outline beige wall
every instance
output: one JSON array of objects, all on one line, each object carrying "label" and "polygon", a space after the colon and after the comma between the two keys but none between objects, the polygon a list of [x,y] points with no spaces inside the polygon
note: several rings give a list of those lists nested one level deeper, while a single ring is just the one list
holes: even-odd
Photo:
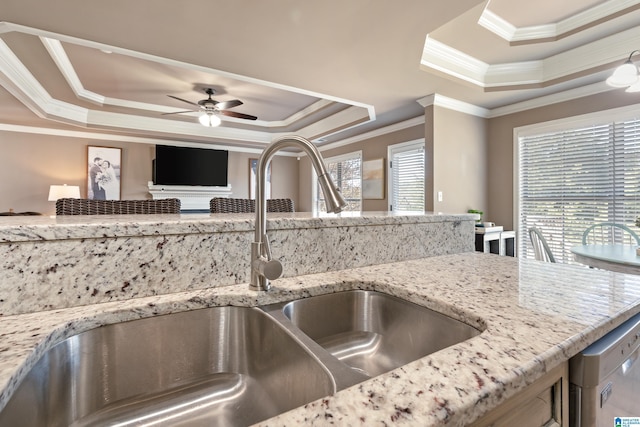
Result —
[{"label": "beige wall", "polygon": [[[425,138],[426,154],[426,208],[430,211],[453,213],[466,212],[469,207],[485,211],[484,219],[503,225],[508,229],[513,229],[514,181],[515,183],[513,131],[517,127],[635,104],[639,101],[637,96],[619,91],[610,92],[486,120],[444,108],[430,106],[425,109],[425,124],[322,152],[324,158],[361,150],[364,160],[383,158],[387,161],[387,147],[393,144]],[[50,184],[80,185],[82,197],[86,197],[86,145],[122,147],[122,199],[148,198],[147,183],[151,178],[151,163],[154,147],[150,145],[9,132],[0,132],[0,211],[35,211],[48,214],[54,211],[53,202],[46,201]],[[272,167],[272,197],[288,197],[294,199],[298,211],[311,211],[311,166],[307,156],[297,157],[275,156]],[[229,180],[235,197],[248,197],[248,158],[258,158],[257,154],[229,152]],[[387,194],[383,200],[363,200],[364,211],[388,210]],[[443,191],[443,202],[437,202],[437,191]]]},{"label": "beige wall", "polygon": [[55,203],[47,201],[50,184],[64,184],[80,186],[81,197],[87,197],[87,146],[105,146],[122,148],[122,170],[121,199],[138,199],[150,197],[147,184],[151,176],[151,161],[153,154],[153,145],[132,144],[76,138],[8,132],[0,132],[0,211],[4,212],[12,209],[17,212],[32,211],[50,214],[55,211]]},{"label": "beige wall", "polygon": [[[16,212],[33,211],[51,215],[55,209],[54,202],[47,201],[49,186],[55,184],[80,185],[81,197],[87,197],[87,146],[105,146],[122,148],[122,172],[121,199],[145,199],[151,197],[148,191],[148,183],[151,179],[152,171],[151,161],[154,156],[154,145],[65,137],[9,132],[0,132],[0,213],[12,209]],[[272,170],[273,197],[291,197],[297,205],[298,181],[298,163],[295,157],[278,156],[273,159]],[[232,187],[233,197],[248,198],[248,170],[249,158],[257,158],[258,154],[250,154],[229,152],[229,182]]]},{"label": "beige wall", "polygon": [[521,112],[495,118],[488,120],[487,145],[487,177],[488,207],[485,211],[485,216],[488,220],[504,225],[506,229],[514,229],[514,184],[517,171],[514,171],[514,129],[518,127],[605,110],[638,103],[639,99],[636,94],[630,94],[617,90]]},{"label": "beige wall", "polygon": [[[322,151],[323,159],[357,151],[362,151],[362,160],[364,161],[383,158],[385,162],[385,169],[387,164],[387,147],[390,145],[419,139],[424,137],[424,127],[419,125],[365,140],[344,146]],[[312,167],[308,158],[304,155],[300,160],[299,168],[300,184],[299,197],[301,210],[308,211],[312,211]],[[388,206],[387,191],[385,190],[385,199],[375,200],[363,199],[363,211],[388,211]],[[387,176],[385,171],[385,188]]]},{"label": "beige wall", "polygon": [[[425,123],[432,121],[432,141],[427,147],[427,156],[432,158],[433,166],[433,211],[448,213],[465,213],[469,209],[478,209],[486,212],[487,201],[486,194],[486,120],[478,117],[440,107],[430,107],[425,110]],[[438,201],[438,192],[442,192],[442,202]],[[429,146],[433,146],[430,153]]]},{"label": "beige wall", "polygon": [[[296,210],[300,210],[298,207],[298,162],[296,157],[280,156],[276,156],[272,159],[271,172],[271,180],[272,198],[289,198],[293,199]],[[232,187],[233,197],[240,198],[249,198],[249,160],[258,158],[260,154],[254,153],[245,153],[229,152],[229,168],[228,175],[229,183]]]}]

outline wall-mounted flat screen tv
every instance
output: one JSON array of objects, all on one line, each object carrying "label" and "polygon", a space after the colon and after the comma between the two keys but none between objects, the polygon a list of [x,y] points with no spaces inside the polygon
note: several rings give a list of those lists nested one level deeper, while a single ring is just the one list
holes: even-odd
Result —
[{"label": "wall-mounted flat screen tv", "polygon": [[159,185],[181,185],[204,186],[228,186],[228,151],[222,150],[156,145],[156,155],[154,163],[154,184]]}]

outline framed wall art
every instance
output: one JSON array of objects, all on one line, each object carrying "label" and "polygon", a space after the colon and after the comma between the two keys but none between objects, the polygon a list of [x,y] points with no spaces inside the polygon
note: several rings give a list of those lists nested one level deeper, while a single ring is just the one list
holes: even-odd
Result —
[{"label": "framed wall art", "polygon": [[87,153],[88,166],[87,173],[87,196],[90,199],[103,200],[120,200],[121,190],[121,148],[117,148],[96,146],[87,146]]},{"label": "framed wall art", "polygon": [[384,199],[384,158],[372,160],[362,162],[362,199]]}]

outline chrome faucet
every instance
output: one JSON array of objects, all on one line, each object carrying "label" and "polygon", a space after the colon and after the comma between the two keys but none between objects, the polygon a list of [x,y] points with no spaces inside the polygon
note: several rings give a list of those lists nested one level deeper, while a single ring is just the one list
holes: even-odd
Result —
[{"label": "chrome faucet", "polygon": [[266,169],[274,154],[279,150],[286,147],[294,147],[302,149],[309,157],[315,170],[324,195],[327,212],[339,213],[346,203],[327,171],[321,155],[316,146],[306,139],[299,136],[285,136],[276,139],[265,149],[258,160],[256,180],[256,205],[255,238],[251,248],[251,276],[250,289],[258,291],[266,291],[270,289],[270,280],[275,280],[282,275],[283,267],[279,261],[272,258],[269,242],[266,233],[266,196],[265,192],[266,182]]}]

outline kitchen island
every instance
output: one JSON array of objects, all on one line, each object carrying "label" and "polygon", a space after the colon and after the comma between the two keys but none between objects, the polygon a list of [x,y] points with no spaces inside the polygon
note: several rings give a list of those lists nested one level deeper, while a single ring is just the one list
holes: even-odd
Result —
[{"label": "kitchen island", "polygon": [[[254,235],[254,214],[176,214],[172,215],[105,215],[45,217],[0,217],[0,316],[84,305],[185,291],[248,283],[250,276],[250,250]],[[267,224],[273,256],[283,262],[285,278],[295,276],[439,255],[473,251],[474,215],[426,214],[394,214],[386,212],[368,212],[361,214],[346,214],[318,216],[308,213],[287,213],[269,214]]]},{"label": "kitchen island", "polygon": [[[483,416],[567,361],[572,356],[640,311],[640,277],[573,266],[547,263],[468,251],[288,277],[273,281],[274,289],[267,293],[251,292],[245,282],[236,286],[210,287],[88,305],[2,316],[0,323],[0,407],[4,405],[19,382],[42,354],[54,344],[67,337],[106,324],[214,306],[259,306],[309,296],[354,289],[376,290],[422,305],[471,325],[482,331],[480,335],[417,360],[404,366],[260,423],[265,426],[296,425],[443,425],[464,426]],[[469,229],[469,244],[473,245],[473,231]]]}]

